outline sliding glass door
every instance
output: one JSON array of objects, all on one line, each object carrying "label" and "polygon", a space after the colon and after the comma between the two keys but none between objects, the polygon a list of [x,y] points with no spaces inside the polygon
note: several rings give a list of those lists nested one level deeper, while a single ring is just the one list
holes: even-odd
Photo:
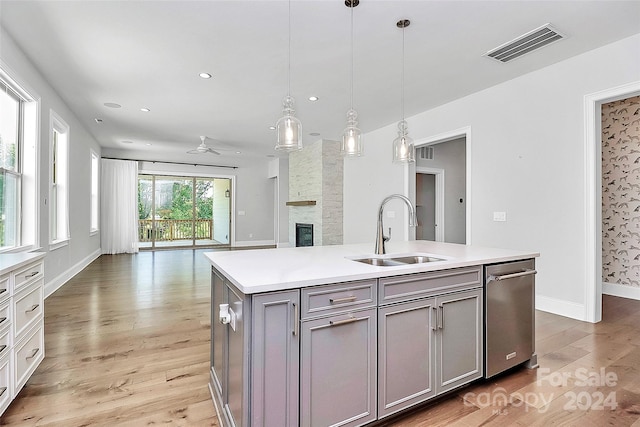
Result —
[{"label": "sliding glass door", "polygon": [[230,194],[231,184],[229,178],[186,177],[151,175],[139,175],[139,236],[141,248],[196,247],[210,247],[230,244]]}]

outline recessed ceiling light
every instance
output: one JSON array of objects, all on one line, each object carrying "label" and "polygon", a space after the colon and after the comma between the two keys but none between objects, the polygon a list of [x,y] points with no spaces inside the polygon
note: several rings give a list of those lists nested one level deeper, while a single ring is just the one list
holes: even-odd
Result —
[{"label": "recessed ceiling light", "polygon": [[208,73],[204,72],[200,73],[199,72],[199,76],[204,79],[208,79],[212,77],[212,75]]},{"label": "recessed ceiling light", "polygon": [[276,130],[276,127],[275,126],[271,126],[270,125],[269,130]]},{"label": "recessed ceiling light", "polygon": [[146,146],[152,146],[152,144],[150,143],[145,143]]},{"label": "recessed ceiling light", "polygon": [[320,133],[316,132],[313,132],[308,135],[312,136],[320,136]]},{"label": "recessed ceiling light", "polygon": [[109,102],[102,104],[106,107],[111,108],[121,108],[121,105],[116,103]]},{"label": "recessed ceiling light", "polygon": [[140,109],[142,112],[148,112],[152,111],[148,108],[144,107]]},{"label": "recessed ceiling light", "polygon": [[308,99],[313,102],[317,101],[320,99],[316,96],[310,96]]},{"label": "recessed ceiling light", "polygon": [[99,118],[95,118],[95,120],[94,118],[95,122],[99,124],[103,122],[103,119]]},{"label": "recessed ceiling light", "polygon": [[241,151],[236,151],[236,154],[241,154]]},{"label": "recessed ceiling light", "polygon": [[274,158],[276,156],[272,154],[267,155],[266,157],[270,158]]},{"label": "recessed ceiling light", "polygon": [[123,140],[122,143],[127,144],[133,144],[133,141],[125,140]]}]

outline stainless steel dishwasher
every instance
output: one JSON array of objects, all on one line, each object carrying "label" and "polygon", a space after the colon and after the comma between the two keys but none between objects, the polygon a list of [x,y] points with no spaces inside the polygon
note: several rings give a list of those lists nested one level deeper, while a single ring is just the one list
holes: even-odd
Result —
[{"label": "stainless steel dishwasher", "polygon": [[537,357],[535,353],[535,276],[536,272],[534,259],[485,266],[485,378],[488,378],[524,362],[529,361],[527,366],[531,368],[537,367]]}]

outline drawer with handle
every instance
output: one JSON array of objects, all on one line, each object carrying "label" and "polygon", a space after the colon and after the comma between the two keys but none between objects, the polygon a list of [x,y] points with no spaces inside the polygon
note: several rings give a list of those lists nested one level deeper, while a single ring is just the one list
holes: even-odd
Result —
[{"label": "drawer with handle", "polygon": [[21,339],[28,329],[42,319],[43,315],[43,281],[42,279],[18,293],[14,298],[13,310],[14,312],[14,336],[16,342]]},{"label": "drawer with handle", "polygon": [[1,302],[9,298],[11,293],[9,287],[9,274],[7,274],[1,277],[0,278],[0,302]]},{"label": "drawer with handle", "polygon": [[18,393],[44,357],[44,343],[43,326],[41,325],[33,331],[23,340],[14,347],[15,378],[14,385],[14,396]]},{"label": "drawer with handle", "polygon": [[8,329],[11,323],[11,309],[10,300],[0,304],[0,331]]},{"label": "drawer with handle", "polygon": [[334,314],[350,310],[365,308],[371,306],[375,306],[377,297],[376,286],[376,280],[374,279],[311,287],[302,289],[301,310],[301,318],[304,319],[312,317]]},{"label": "drawer with handle", "polygon": [[16,271],[14,278],[14,293],[18,291],[19,288],[40,278],[43,276],[43,272],[44,266],[42,261],[38,261]]},{"label": "drawer with handle", "polygon": [[10,381],[11,368],[10,362],[10,358],[8,354],[0,353],[0,414],[8,407],[11,402],[12,393]]}]

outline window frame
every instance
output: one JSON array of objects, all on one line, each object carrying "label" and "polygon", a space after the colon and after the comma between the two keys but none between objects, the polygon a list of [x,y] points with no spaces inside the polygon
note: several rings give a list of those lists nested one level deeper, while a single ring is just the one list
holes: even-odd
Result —
[{"label": "window frame", "polygon": [[40,115],[41,99],[37,93],[27,84],[0,58],[0,83],[20,99],[20,110],[21,119],[18,125],[19,140],[16,148],[17,152],[16,166],[17,172],[9,170],[12,175],[18,173],[20,178],[17,184],[17,195],[16,208],[18,212],[18,217],[16,223],[16,241],[14,246],[2,247],[0,253],[7,253],[26,252],[39,249],[40,230],[39,215],[40,208],[38,203],[40,191],[39,181],[40,137]]},{"label": "window frame", "polygon": [[49,163],[49,249],[54,250],[67,245],[70,239],[69,214],[69,154],[70,128],[64,120],[54,111],[50,109],[50,119],[49,136],[50,140]]},{"label": "window frame", "polygon": [[90,236],[98,234],[100,229],[100,158],[96,152],[92,149],[90,149],[91,180],[90,189]]}]

